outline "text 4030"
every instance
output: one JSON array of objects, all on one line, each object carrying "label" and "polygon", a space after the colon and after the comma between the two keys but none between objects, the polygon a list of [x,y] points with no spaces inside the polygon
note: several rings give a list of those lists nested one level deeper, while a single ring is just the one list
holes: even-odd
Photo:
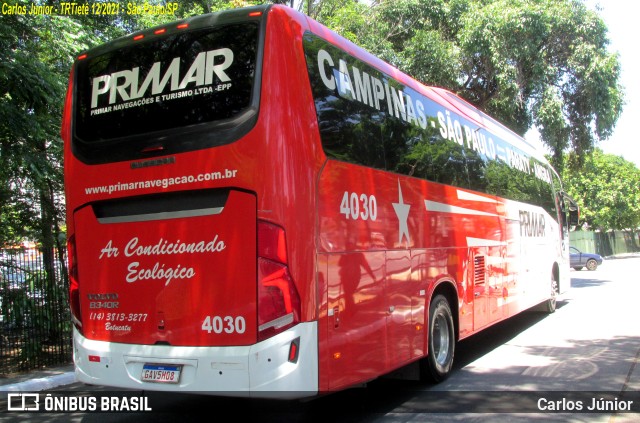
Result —
[{"label": "text 4030", "polygon": [[206,316],[203,321],[201,329],[209,333],[222,334],[220,333],[232,334],[236,333],[241,334],[245,332],[246,328],[246,322],[244,316]]}]

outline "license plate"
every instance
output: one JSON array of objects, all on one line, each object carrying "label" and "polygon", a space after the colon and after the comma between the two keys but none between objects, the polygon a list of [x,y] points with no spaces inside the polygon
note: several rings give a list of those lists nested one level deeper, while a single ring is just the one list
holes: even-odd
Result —
[{"label": "license plate", "polygon": [[178,383],[180,376],[182,366],[178,365],[167,365],[145,364],[143,367],[141,380],[145,382],[162,383]]}]

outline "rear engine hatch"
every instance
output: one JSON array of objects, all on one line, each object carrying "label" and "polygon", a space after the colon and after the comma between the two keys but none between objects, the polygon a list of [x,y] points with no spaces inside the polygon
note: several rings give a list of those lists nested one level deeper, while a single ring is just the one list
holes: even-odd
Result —
[{"label": "rear engine hatch", "polygon": [[90,204],[75,211],[82,333],[89,339],[114,342],[144,344],[165,344],[185,346],[215,346],[248,345],[256,343],[256,198],[254,194],[235,190],[200,190],[120,199]]}]

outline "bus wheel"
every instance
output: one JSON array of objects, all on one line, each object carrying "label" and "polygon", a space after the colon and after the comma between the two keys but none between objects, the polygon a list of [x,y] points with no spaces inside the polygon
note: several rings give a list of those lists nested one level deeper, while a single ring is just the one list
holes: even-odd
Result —
[{"label": "bus wheel", "polygon": [[450,307],[445,297],[441,295],[437,295],[430,304],[429,313],[428,354],[421,362],[421,366],[422,374],[428,379],[435,382],[439,382],[445,380],[449,375],[451,371],[454,358],[455,344],[455,332],[454,323]]},{"label": "bus wheel", "polygon": [[554,313],[557,307],[557,299],[559,288],[558,283],[553,275],[551,278],[551,289],[550,298],[546,302],[546,312],[550,313]]}]

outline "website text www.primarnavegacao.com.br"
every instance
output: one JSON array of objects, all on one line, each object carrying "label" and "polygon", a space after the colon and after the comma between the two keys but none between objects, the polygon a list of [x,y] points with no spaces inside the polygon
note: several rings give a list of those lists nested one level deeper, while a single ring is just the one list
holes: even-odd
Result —
[{"label": "website text www.primarnavegacao.com.br", "polygon": [[187,175],[130,182],[119,182],[112,184],[85,188],[86,195],[99,194],[111,194],[126,191],[130,191],[153,188],[161,188],[166,189],[172,186],[225,179],[235,178],[237,174],[237,170],[226,169],[223,171],[202,173],[197,175]]}]

